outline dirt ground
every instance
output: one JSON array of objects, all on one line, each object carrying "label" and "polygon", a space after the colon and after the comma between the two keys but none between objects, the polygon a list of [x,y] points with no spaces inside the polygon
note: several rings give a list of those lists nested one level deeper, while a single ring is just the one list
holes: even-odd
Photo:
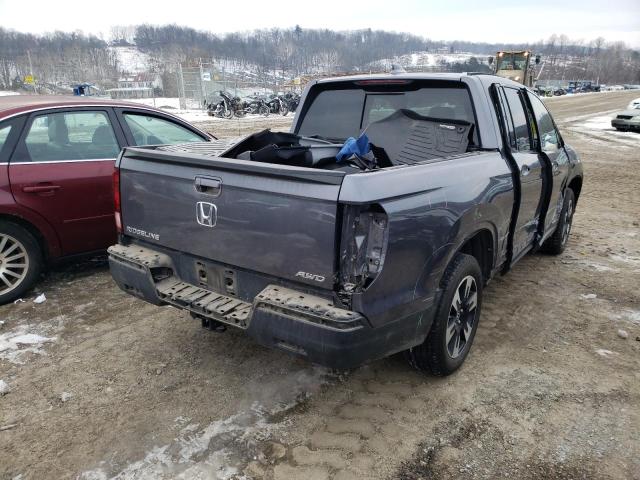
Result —
[{"label": "dirt ground", "polygon": [[[238,332],[211,333],[177,309],[152,307],[123,293],[112,282],[103,258],[51,271],[24,302],[0,307],[0,377],[9,393],[0,396],[0,477],[28,479],[218,479],[428,479],[471,478],[640,479],[640,170],[640,135],[613,132],[599,119],[624,106],[639,93],[617,92],[607,94],[551,99],[548,103],[565,137],[582,155],[586,178],[567,252],[560,256],[529,255],[506,276],[495,279],[486,290],[481,322],[470,357],[460,371],[444,380],[422,376],[394,357],[348,372],[330,371],[258,346]],[[234,137],[276,121],[275,128],[286,129],[290,118],[214,124],[205,125],[215,134]],[[32,302],[39,292],[47,295],[44,304]]]}]

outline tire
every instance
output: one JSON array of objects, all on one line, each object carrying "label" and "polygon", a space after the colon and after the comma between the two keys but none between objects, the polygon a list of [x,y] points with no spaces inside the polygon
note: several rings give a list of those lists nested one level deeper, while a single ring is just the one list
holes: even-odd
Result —
[{"label": "tire", "polygon": [[268,106],[264,105],[262,106],[260,106],[258,111],[260,115],[267,117],[270,115],[270,110]]},{"label": "tire", "polygon": [[0,304],[8,303],[18,298],[35,284],[39,277],[43,263],[43,258],[39,243],[29,231],[14,223],[2,221],[0,225]]},{"label": "tire", "polygon": [[224,116],[222,117],[226,119],[230,119],[232,118],[234,114],[232,110],[225,110],[222,115]]},{"label": "tire", "polygon": [[554,232],[544,243],[541,248],[542,252],[554,255],[559,255],[565,250],[569,237],[572,225],[573,216],[575,211],[575,197],[573,191],[568,187],[565,192],[565,196],[562,209],[560,215],[560,219]]},{"label": "tire", "polygon": [[289,109],[287,105],[286,104],[282,104],[280,111],[280,114],[283,116],[287,116],[288,112],[289,114]]},{"label": "tire", "polygon": [[446,376],[456,371],[466,359],[474,339],[480,316],[482,302],[483,280],[481,269],[477,261],[472,255],[458,254],[451,262],[444,273],[441,283],[442,290],[431,330],[423,343],[406,351],[405,356],[413,367],[423,372],[438,376]]}]

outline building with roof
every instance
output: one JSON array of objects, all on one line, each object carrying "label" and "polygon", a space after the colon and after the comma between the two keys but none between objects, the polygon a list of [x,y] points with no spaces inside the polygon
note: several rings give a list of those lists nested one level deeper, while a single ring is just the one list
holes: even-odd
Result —
[{"label": "building with roof", "polygon": [[112,99],[117,99],[152,98],[155,91],[161,91],[163,88],[162,78],[159,74],[151,73],[140,73],[123,77],[118,80],[118,87],[107,90]]}]

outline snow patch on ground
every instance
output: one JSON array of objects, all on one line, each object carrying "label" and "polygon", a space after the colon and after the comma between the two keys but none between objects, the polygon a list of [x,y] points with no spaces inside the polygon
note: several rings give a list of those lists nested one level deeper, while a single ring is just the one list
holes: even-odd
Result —
[{"label": "snow patch on ground", "polygon": [[38,331],[33,327],[29,325],[20,325],[13,330],[0,335],[0,358],[15,364],[23,364],[25,356],[30,353],[37,354],[45,354],[43,348],[45,343],[55,341],[57,337],[48,337],[41,335],[42,332]]},{"label": "snow patch on ground", "polygon": [[633,256],[622,254],[615,254],[610,256],[610,258],[618,262],[625,263],[633,265],[640,265],[640,257],[638,256]]},{"label": "snow patch on ground", "polygon": [[613,314],[610,318],[614,320],[620,320],[628,322],[634,325],[640,325],[640,310],[635,310],[627,309],[618,314]]},{"label": "snow patch on ground", "polygon": [[106,471],[107,466],[84,472],[79,476],[79,480],[150,480],[158,478],[224,480],[237,476],[246,459],[256,456],[261,443],[271,438],[281,425],[278,420],[272,420],[275,416],[292,408],[309,397],[332,379],[329,370],[319,367],[303,370],[297,374],[266,383],[270,387],[264,390],[265,383],[260,383],[262,389],[257,385],[247,385],[247,389],[255,400],[250,407],[227,418],[215,421],[202,428],[196,423],[190,423],[190,419],[184,416],[179,416],[174,419],[174,425],[182,427],[174,440],[170,444],[152,447],[142,459],[131,463],[118,473],[112,475]]},{"label": "snow patch on ground", "polygon": [[607,358],[615,354],[615,352],[609,350],[603,349],[597,349],[596,352],[599,355],[603,357]]},{"label": "snow patch on ground", "polygon": [[624,145],[635,146],[640,145],[640,134],[636,132],[628,132],[618,131],[611,126],[611,120],[619,112],[617,111],[610,114],[597,116],[588,118],[583,122],[574,124],[572,127],[575,131],[583,133],[595,132],[604,134],[611,138],[615,138],[621,141]]},{"label": "snow patch on ground", "polygon": [[0,96],[9,96],[18,95],[21,93],[17,92],[11,91],[6,91],[0,90]]},{"label": "snow patch on ground", "polygon": [[579,262],[581,263],[587,267],[595,270],[599,272],[613,272],[618,271],[618,269],[604,265],[596,263],[584,262]]},{"label": "snow patch on ground", "polygon": [[616,131],[611,125],[611,120],[614,115],[603,115],[605,116],[591,117],[585,122],[581,125],[584,128],[592,130],[609,130]]},{"label": "snow patch on ground", "polygon": [[180,109],[180,105],[179,98],[175,97],[159,97],[157,98],[129,99],[128,101],[144,105],[158,108],[163,110],[170,114],[176,115],[184,120],[189,122],[208,121],[213,119],[213,117],[209,117],[204,109]]}]

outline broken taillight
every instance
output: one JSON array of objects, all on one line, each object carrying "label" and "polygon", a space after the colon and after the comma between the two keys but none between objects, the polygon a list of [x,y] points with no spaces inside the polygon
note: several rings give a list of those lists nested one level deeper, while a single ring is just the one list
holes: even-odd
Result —
[{"label": "broken taillight", "polygon": [[388,234],[388,218],[386,213],[380,205],[373,205],[359,206],[345,205],[343,212],[343,225],[340,249],[340,262],[339,281],[342,288],[348,292],[362,291],[372,282],[382,269],[387,248]]},{"label": "broken taillight", "polygon": [[121,208],[120,185],[120,173],[119,168],[116,167],[113,172],[112,176],[113,184],[114,206],[114,216],[116,228],[118,233],[122,233]]}]

